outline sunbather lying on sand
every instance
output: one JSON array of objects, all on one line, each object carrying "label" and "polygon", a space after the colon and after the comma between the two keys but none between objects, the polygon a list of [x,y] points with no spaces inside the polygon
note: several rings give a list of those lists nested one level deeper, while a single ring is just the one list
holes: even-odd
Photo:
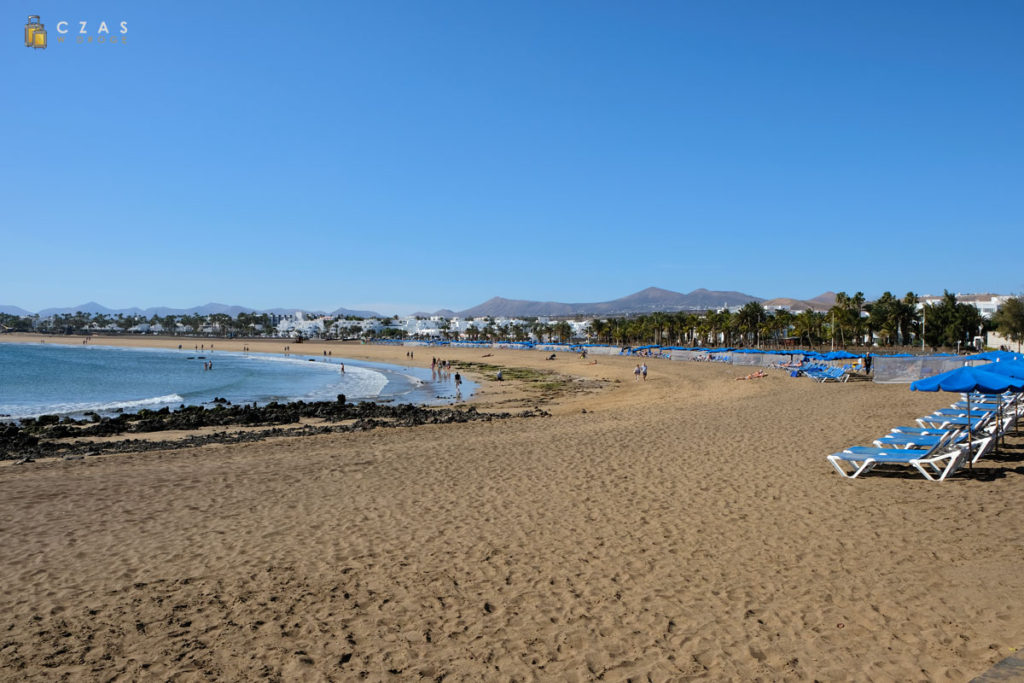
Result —
[{"label": "sunbather lying on sand", "polygon": [[767,376],[767,373],[763,370],[759,370],[755,372],[744,376],[734,378],[737,380],[748,380],[757,378],[761,378]]}]

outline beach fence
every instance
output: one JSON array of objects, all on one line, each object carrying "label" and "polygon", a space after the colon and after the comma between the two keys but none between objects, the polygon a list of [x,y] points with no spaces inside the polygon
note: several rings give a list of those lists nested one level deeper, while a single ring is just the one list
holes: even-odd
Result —
[{"label": "beach fence", "polygon": [[531,342],[496,342],[492,344],[492,348],[500,349],[523,350],[530,350],[535,348],[535,345]]},{"label": "beach fence", "polygon": [[557,343],[547,343],[543,344],[537,344],[533,347],[537,350],[561,353],[569,353],[578,352],[579,347],[576,345]]},{"label": "beach fence", "polygon": [[733,365],[767,367],[781,361],[775,354],[750,350],[736,350],[731,353],[731,361]]},{"label": "beach fence", "polygon": [[691,361],[706,360],[708,352],[702,349],[673,348],[668,350],[668,357],[672,360]]},{"label": "beach fence", "polygon": [[626,346],[620,351],[620,355],[638,355],[653,358],[669,358],[668,348],[664,350],[656,344],[648,344],[645,346]]},{"label": "beach fence", "polygon": [[887,356],[872,356],[873,363],[872,367],[873,381],[879,383],[908,383],[965,366],[966,361],[964,357],[945,355],[914,356],[907,354],[899,354]]},{"label": "beach fence", "polygon": [[600,344],[586,344],[581,347],[589,355],[602,355],[606,356],[619,355],[621,351],[621,347],[612,345]]}]

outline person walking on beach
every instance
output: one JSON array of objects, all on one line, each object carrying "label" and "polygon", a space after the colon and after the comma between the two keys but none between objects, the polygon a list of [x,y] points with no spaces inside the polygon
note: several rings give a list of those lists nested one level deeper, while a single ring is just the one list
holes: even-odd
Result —
[{"label": "person walking on beach", "polygon": [[641,367],[641,371],[642,377],[644,382],[646,382],[648,372],[648,368],[645,361]]},{"label": "person walking on beach", "polygon": [[641,368],[639,364],[637,364],[633,372],[635,381],[640,381]]}]

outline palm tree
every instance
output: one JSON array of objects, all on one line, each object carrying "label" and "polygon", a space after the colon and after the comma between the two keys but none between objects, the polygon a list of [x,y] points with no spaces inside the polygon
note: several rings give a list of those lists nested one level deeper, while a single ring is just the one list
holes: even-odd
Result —
[{"label": "palm tree", "polygon": [[1024,338],[1024,297],[1019,296],[1010,298],[1003,302],[992,317],[992,321],[1000,333],[1008,339],[1017,343],[1019,351]]},{"label": "palm tree", "polygon": [[921,315],[917,308],[918,300],[918,296],[913,292],[907,292],[903,298],[898,308],[898,328],[900,331],[900,342],[906,344],[911,343],[911,337],[920,335],[919,329],[921,322]]},{"label": "palm tree", "polygon": [[794,317],[793,313],[788,310],[781,309],[774,312],[771,317],[772,321],[772,329],[773,341],[777,346],[780,342],[782,337],[788,336],[789,331],[793,325]]},{"label": "palm tree", "polygon": [[806,341],[808,346],[813,346],[820,342],[822,338],[822,330],[824,323],[824,315],[809,309],[795,316],[793,323],[794,330],[801,341]]},{"label": "palm tree", "polygon": [[758,302],[750,301],[741,308],[734,317],[733,323],[736,330],[741,334],[744,341],[749,343],[751,337],[754,337],[756,341],[760,332],[762,322],[765,317],[765,310]]}]

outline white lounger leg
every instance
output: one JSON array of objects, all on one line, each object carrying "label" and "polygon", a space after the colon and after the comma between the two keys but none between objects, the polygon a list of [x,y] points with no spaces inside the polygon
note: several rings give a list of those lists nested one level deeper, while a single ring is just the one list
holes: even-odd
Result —
[{"label": "white lounger leg", "polygon": [[[942,481],[962,468],[967,462],[969,456],[966,445],[958,448],[951,452],[947,452],[937,456],[912,460],[910,462],[928,481]],[[931,472],[925,469],[925,464],[930,468]],[[944,467],[939,465],[945,461]]]},{"label": "white lounger leg", "polygon": [[[875,464],[875,460],[868,458],[859,464],[857,460],[852,460],[839,457],[839,453],[827,456],[829,461],[840,475],[846,478],[856,478],[860,475],[871,470]],[[848,463],[854,470],[849,473],[840,463]]]}]

